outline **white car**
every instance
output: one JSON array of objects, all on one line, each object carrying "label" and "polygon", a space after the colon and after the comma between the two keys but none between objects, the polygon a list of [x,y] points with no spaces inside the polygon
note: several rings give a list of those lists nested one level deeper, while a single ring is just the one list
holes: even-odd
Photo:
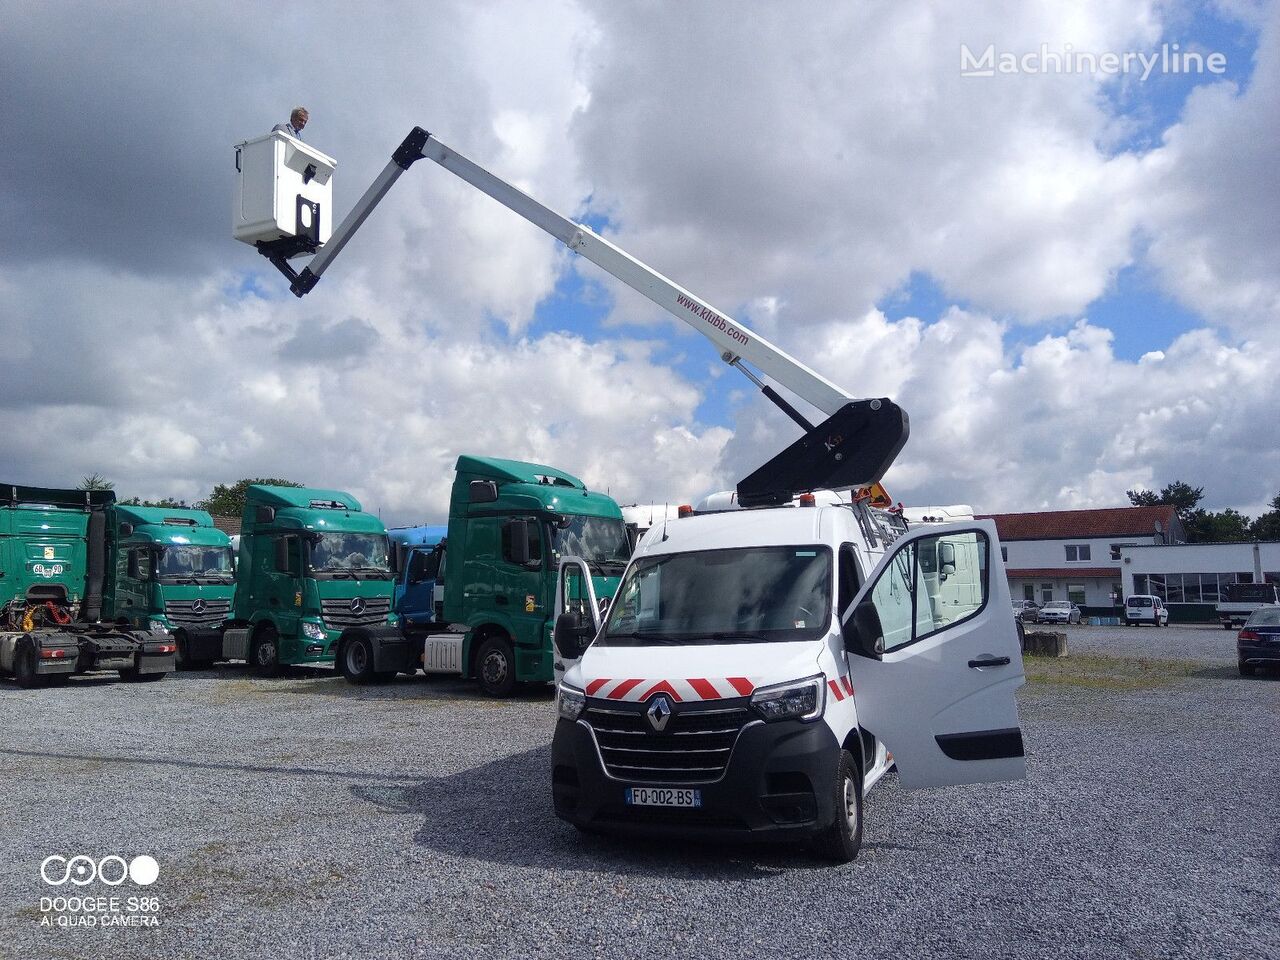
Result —
[{"label": "white car", "polygon": [[1152,595],[1132,595],[1125,601],[1125,624],[1131,626],[1138,626],[1145,623],[1158,627],[1167,625],[1169,621],[1169,611],[1160,597]]},{"label": "white car", "polygon": [[1041,607],[1039,613],[1040,622],[1051,623],[1062,623],[1075,624],[1081,621],[1081,611],[1074,603],[1067,601],[1050,601]]},{"label": "white car", "polygon": [[[911,788],[1021,779],[1026,771],[1015,690],[1024,682],[1022,660],[994,523],[988,519],[917,527],[881,538],[853,506],[784,507],[681,518],[656,525],[638,547],[595,639],[583,652],[584,631],[567,612],[556,622],[556,649],[567,668],[558,689],[551,776],[555,813],[581,829],[666,838],[808,841],[822,855],[841,862],[855,858],[862,838],[862,797],[896,763],[901,786]],[[993,825],[1005,814],[993,808]]]}]

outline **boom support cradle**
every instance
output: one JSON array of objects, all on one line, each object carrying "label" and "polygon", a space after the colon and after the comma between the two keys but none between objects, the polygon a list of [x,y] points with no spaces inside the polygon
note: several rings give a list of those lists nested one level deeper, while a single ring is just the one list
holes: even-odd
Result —
[{"label": "boom support cradle", "polygon": [[[723,360],[749,377],[771,401],[806,431],[802,437],[737,484],[739,500],[744,506],[785,503],[799,493],[820,489],[843,490],[880,481],[909,437],[909,421],[905,411],[887,399],[857,399],[766,340],[586,227],[564,217],[437,141],[425,129],[415,126],[392,155],[392,159],[306,267],[296,272],[286,258],[299,250],[258,249],[289,278],[291,291],[300,298],[312,290],[326,269],[404,171],[419,159],[429,158],[518,214],[694,328],[716,344]],[[744,360],[825,413],[828,418],[815,427],[746,367]]]}]

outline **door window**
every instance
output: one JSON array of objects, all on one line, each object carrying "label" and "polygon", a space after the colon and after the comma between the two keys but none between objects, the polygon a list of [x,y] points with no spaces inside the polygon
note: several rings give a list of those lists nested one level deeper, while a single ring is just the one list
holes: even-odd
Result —
[{"label": "door window", "polygon": [[1043,583],[1040,585],[1041,595],[1041,602],[1046,603],[1051,602],[1054,598],[1054,585],[1051,583]]},{"label": "door window", "polygon": [[886,652],[932,635],[975,615],[986,603],[988,587],[987,562],[988,540],[980,530],[919,538],[898,550],[881,573],[870,593],[870,599],[877,611]]}]

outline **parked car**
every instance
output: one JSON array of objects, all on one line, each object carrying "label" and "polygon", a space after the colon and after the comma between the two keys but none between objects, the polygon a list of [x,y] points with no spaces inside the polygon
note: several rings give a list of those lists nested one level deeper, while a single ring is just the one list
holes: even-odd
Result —
[{"label": "parked car", "polygon": [[1081,612],[1078,606],[1069,601],[1050,601],[1040,608],[1039,615],[1041,621],[1048,623],[1064,623],[1075,624],[1081,621]]},{"label": "parked car", "polygon": [[1038,623],[1040,620],[1040,606],[1031,600],[1012,600],[1012,607],[1015,619],[1021,622],[1029,622]]},{"label": "parked car", "polygon": [[1161,598],[1153,595],[1132,595],[1125,601],[1125,624],[1131,626],[1138,626],[1145,623],[1158,627],[1167,625],[1169,621],[1169,612]]},{"label": "parked car", "polygon": [[1237,635],[1237,647],[1239,671],[1242,676],[1252,676],[1258,667],[1280,666],[1280,606],[1267,606],[1253,612]]}]

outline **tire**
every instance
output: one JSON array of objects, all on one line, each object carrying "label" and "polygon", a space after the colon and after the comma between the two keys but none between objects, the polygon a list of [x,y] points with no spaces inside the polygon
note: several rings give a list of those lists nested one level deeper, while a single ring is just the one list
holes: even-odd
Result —
[{"label": "tire", "polygon": [[188,644],[189,640],[184,631],[179,631],[175,636],[176,653],[175,658],[176,670],[181,671],[208,669],[212,666],[212,660],[196,660],[190,656]]},{"label": "tire", "polygon": [[516,682],[514,655],[511,643],[504,637],[491,637],[483,641],[476,655],[475,666],[476,674],[483,692],[491,697],[506,697],[511,695],[515,688]]},{"label": "tire", "polygon": [[342,646],[339,666],[344,677],[352,684],[363,685],[373,682],[375,678],[373,667],[374,658],[370,641],[364,637],[356,636]]},{"label": "tire", "polygon": [[277,641],[278,635],[273,627],[265,627],[258,632],[251,641],[250,651],[251,663],[255,671],[259,676],[270,677],[278,676],[281,671]]},{"label": "tire", "polygon": [[19,650],[14,665],[14,674],[15,680],[19,686],[25,689],[36,689],[46,685],[47,677],[40,675],[37,670],[35,649],[28,644]]},{"label": "tire", "polygon": [[823,858],[838,863],[849,863],[857,857],[862,842],[863,826],[862,782],[853,757],[848,750],[842,750],[832,786],[835,804],[835,819],[832,825],[814,839],[811,844],[814,853]]}]

